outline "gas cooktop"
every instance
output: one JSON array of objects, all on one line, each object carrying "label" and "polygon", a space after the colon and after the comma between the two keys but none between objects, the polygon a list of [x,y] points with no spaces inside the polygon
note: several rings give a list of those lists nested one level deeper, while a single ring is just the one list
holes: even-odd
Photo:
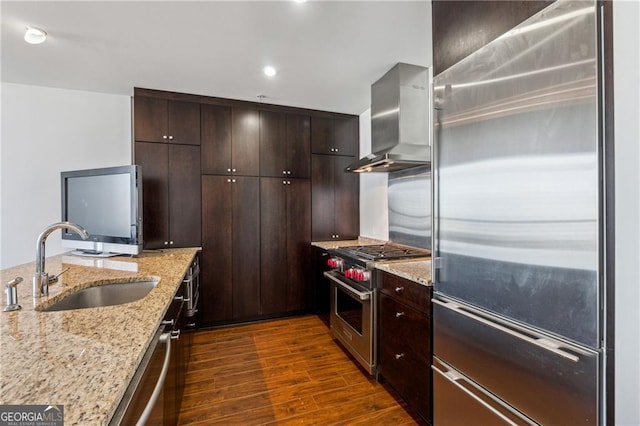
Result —
[{"label": "gas cooktop", "polygon": [[334,252],[357,259],[370,260],[393,260],[417,257],[424,257],[432,255],[430,250],[404,246],[392,243],[387,243],[385,244],[367,245],[355,246],[339,247],[334,250]]}]

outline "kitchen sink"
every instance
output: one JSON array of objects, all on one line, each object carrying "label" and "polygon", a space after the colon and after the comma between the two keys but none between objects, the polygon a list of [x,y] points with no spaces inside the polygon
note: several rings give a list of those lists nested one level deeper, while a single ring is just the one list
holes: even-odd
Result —
[{"label": "kitchen sink", "polygon": [[48,306],[36,309],[38,310],[48,312],[80,309],[110,306],[133,302],[145,297],[157,284],[157,280],[149,280],[145,281],[118,283],[99,285],[87,288],[71,293],[60,300]]}]

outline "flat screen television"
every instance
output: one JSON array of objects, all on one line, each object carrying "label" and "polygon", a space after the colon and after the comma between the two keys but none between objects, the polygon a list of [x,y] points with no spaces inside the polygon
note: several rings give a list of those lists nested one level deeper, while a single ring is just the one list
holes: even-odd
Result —
[{"label": "flat screen television", "polygon": [[140,166],[136,165],[61,172],[62,221],[69,221],[84,227],[89,234],[89,239],[85,241],[74,232],[66,229],[62,231],[62,244],[64,248],[76,249],[75,254],[102,256],[125,254],[135,255],[141,253],[143,246],[143,238],[142,179]]}]

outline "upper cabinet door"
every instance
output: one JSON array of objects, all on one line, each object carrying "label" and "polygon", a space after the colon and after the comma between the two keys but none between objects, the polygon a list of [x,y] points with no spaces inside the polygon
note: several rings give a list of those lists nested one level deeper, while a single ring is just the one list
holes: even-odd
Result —
[{"label": "upper cabinet door", "polygon": [[271,111],[259,111],[260,123],[259,135],[260,141],[260,176],[282,177],[286,177],[288,169],[286,152],[287,154],[287,149],[285,133],[286,118],[285,114]]},{"label": "upper cabinet door", "polygon": [[345,117],[336,116],[335,118],[313,117],[311,121],[311,139],[312,153],[317,154],[324,154],[350,156],[357,156],[359,148],[359,116]]},{"label": "upper cabinet door", "polygon": [[252,176],[258,176],[260,171],[259,136],[259,114],[257,110],[248,108],[234,107],[232,111],[232,156],[231,173],[239,175]]},{"label": "upper cabinet door", "polygon": [[201,141],[200,104],[198,103],[179,101],[169,101],[168,108],[168,137],[170,143],[196,145],[200,145]]},{"label": "upper cabinet door", "polygon": [[359,148],[359,117],[355,116],[354,117],[342,118],[334,118],[334,154],[349,156],[357,156]]},{"label": "upper cabinet door", "polygon": [[286,151],[287,165],[287,176],[293,177],[306,178],[310,177],[310,165],[311,161],[310,150],[311,150],[310,143],[311,134],[310,133],[311,121],[309,116],[289,114],[286,117],[286,137],[287,147]]},{"label": "upper cabinet door", "polygon": [[334,121],[332,118],[318,117],[312,117],[311,122],[311,139],[312,153],[317,154],[334,154]]},{"label": "upper cabinet door", "polygon": [[151,98],[136,96],[134,100],[134,136],[136,141],[174,143],[181,144],[200,145],[200,104],[191,102],[173,101],[157,98]]},{"label": "upper cabinet door", "polygon": [[136,96],[134,99],[134,133],[135,141],[154,142],[168,142],[167,128],[168,106],[168,101],[164,99],[154,98],[148,98]]},{"label": "upper cabinet door", "polygon": [[231,166],[231,108],[227,107],[203,104],[201,107],[202,141],[201,151],[202,157],[202,174],[229,174]]}]

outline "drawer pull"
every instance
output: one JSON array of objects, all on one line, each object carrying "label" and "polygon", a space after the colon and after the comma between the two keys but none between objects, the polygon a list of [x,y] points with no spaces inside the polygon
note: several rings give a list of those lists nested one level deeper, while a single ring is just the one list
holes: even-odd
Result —
[{"label": "drawer pull", "polygon": [[395,313],[396,318],[399,318],[405,315],[405,313],[403,312],[396,312],[396,315]]},{"label": "drawer pull", "polygon": [[400,286],[396,287],[395,288],[395,292],[397,293],[401,293],[404,289],[404,287]]},{"label": "drawer pull", "polygon": [[399,360],[404,357],[404,354],[402,353],[398,353],[400,354],[395,354],[395,359],[398,360]]}]

